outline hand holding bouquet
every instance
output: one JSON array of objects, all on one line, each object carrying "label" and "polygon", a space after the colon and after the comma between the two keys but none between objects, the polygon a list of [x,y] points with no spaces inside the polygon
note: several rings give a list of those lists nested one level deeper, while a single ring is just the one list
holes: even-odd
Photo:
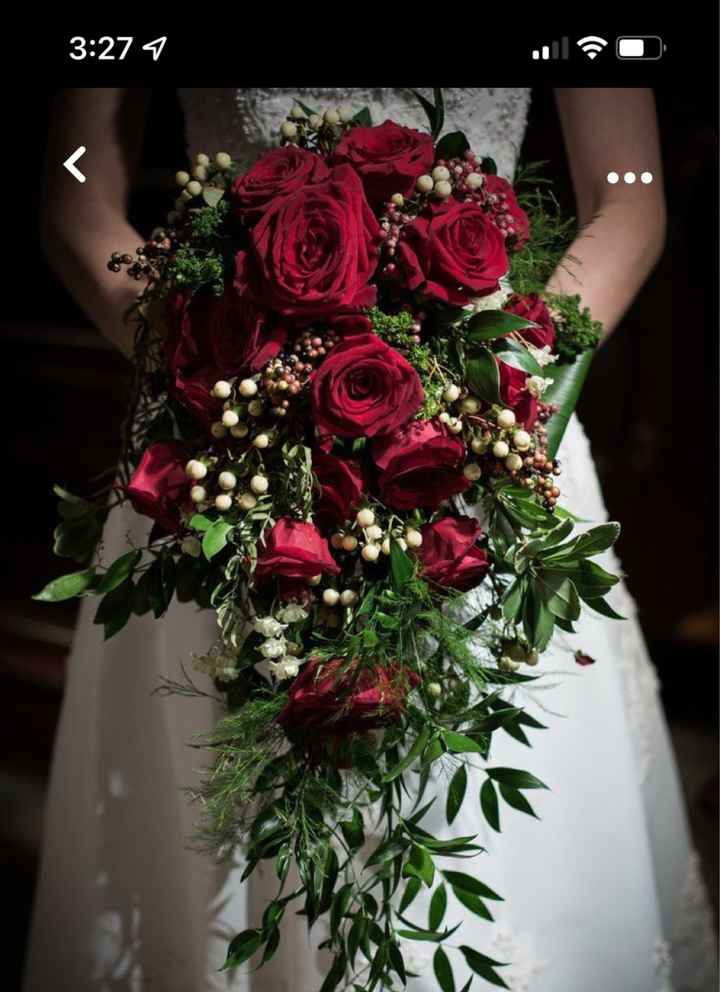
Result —
[{"label": "hand holding bouquet", "polygon": [[[56,531],[56,551],[86,566],[51,583],[38,598],[101,597],[96,618],[110,638],[136,614],[163,615],[173,597],[216,610],[218,639],[195,663],[225,696],[228,712],[201,740],[216,756],[195,792],[200,809],[199,842],[216,855],[244,854],[244,880],[262,860],[273,860],[279,891],[256,926],[232,940],[225,967],[268,960],[277,948],[286,907],[298,899],[309,924],[328,913],[333,964],[322,987],[393,988],[406,983],[405,941],[435,941],[434,970],[442,990],[455,989],[447,941],[460,925],[444,926],[448,887],[464,910],[492,919],[485,901],[500,898],[474,876],[445,868],[447,862],[482,850],[471,835],[439,841],[420,822],[439,796],[421,804],[433,771],[451,773],[444,805],[449,826],[467,798],[466,754],[489,762],[492,734],[501,727],[528,744],[524,729],[543,726],[504,697],[509,687],[528,682],[556,627],[571,634],[583,604],[614,617],[604,597],[617,580],[591,560],[615,540],[619,526],[605,523],[574,536],[575,518],[561,507],[559,443],[584,377],[598,329],[576,298],[547,295],[542,288],[566,250],[570,225],[558,217],[553,199],[527,181],[515,190],[459,131],[442,137],[442,94],[437,90],[426,134],[391,121],[372,127],[367,111],[291,109],[277,146],[243,175],[227,155],[199,155],[192,175],[178,172],[179,198],[164,225],[133,258],[115,254],[108,265],[144,283],[136,305],[135,381],[119,479],[112,491],[86,500],[58,488],[62,521]],[[125,499],[154,522],[147,541],[111,563],[88,562],[111,506]],[[526,770],[488,766],[477,810],[498,830],[499,799],[532,814],[523,791],[545,786]],[[500,963],[462,943],[456,948],[474,973],[501,987]],[[362,864],[357,864],[369,811],[379,812],[385,834]],[[430,925],[407,918],[422,886],[434,890]],[[291,862],[296,864],[300,885],[285,893]],[[402,812],[403,793],[415,799],[412,813]],[[165,689],[193,692],[191,679]]]}]

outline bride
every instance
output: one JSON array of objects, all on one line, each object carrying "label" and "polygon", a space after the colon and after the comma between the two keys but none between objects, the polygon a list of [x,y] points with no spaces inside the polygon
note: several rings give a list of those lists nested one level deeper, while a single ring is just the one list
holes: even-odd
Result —
[{"label": "bride", "polygon": [[[70,661],[47,803],[44,847],[24,982],[24,992],[212,992],[318,992],[329,961],[320,920],[309,935],[303,916],[286,918],[278,953],[261,971],[220,972],[229,938],[258,922],[275,886],[271,870],[257,871],[240,886],[241,866],[218,865],[185,847],[197,813],[180,788],[192,784],[207,756],[186,746],[192,735],[210,727],[219,714],[213,700],[152,695],[162,676],[175,677],[191,651],[204,652],[213,638],[214,614],[175,602],[161,622],[139,616],[107,644],[92,619],[95,604],[84,599]],[[505,806],[499,835],[466,802],[453,829],[476,837],[487,850],[473,866],[506,901],[494,904],[494,922],[468,917],[462,924],[463,942],[508,965],[501,974],[515,992],[709,992],[716,987],[714,934],[658,695],[658,684],[627,591],[619,585],[613,605],[629,620],[613,623],[587,615],[571,644],[559,636],[543,661],[545,675],[520,703],[550,728],[533,732],[532,751],[499,730],[493,738],[493,763],[528,768],[551,787],[533,798],[539,822]],[[575,188],[580,229],[566,265],[551,278],[550,290],[576,293],[609,334],[617,325],[661,253],[665,220],[655,114],[651,90],[564,89],[555,94]],[[117,347],[130,356],[132,331],[121,319],[138,287],[106,271],[111,251],[133,251],[143,240],[126,221],[126,201],[139,151],[146,94],[136,90],[96,89],[62,93],[49,143],[50,171],[44,215],[45,244],[52,263],[89,317]],[[387,118],[423,128],[423,114],[409,89],[360,90],[198,89],[181,91],[190,152],[226,151],[246,166],[272,142],[295,97],[316,106],[368,106],[375,124]],[[499,173],[512,179],[531,97],[526,89],[446,89],[446,130],[464,130],[473,148],[496,159]],[[566,504],[581,517],[596,521],[607,517],[586,437],[574,416],[562,444]],[[109,562],[125,550],[128,535],[141,542],[148,524],[126,504],[112,512],[103,536],[102,557]],[[437,990],[431,964],[433,945],[405,944],[411,990]],[[89,181],[81,186],[57,165],[80,143],[88,147],[83,166]],[[607,184],[607,173],[625,164],[656,177],[650,185]],[[591,667],[574,664],[576,647],[596,660]],[[432,833],[444,827],[441,813],[422,822]],[[452,959],[461,986],[471,976]]]}]

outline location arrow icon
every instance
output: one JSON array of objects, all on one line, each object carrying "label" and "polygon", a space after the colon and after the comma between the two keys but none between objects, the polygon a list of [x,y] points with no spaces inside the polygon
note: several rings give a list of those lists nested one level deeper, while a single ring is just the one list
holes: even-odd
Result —
[{"label": "location arrow icon", "polygon": [[86,182],[86,177],[74,164],[86,153],[86,146],[79,146],[62,164],[74,178],[81,183]]}]

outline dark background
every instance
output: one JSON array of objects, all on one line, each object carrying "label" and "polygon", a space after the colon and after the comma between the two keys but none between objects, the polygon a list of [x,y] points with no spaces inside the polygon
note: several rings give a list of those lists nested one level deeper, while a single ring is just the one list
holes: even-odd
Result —
[{"label": "dark background", "polygon": [[[663,696],[687,794],[691,820],[713,896],[717,888],[716,832],[717,828],[717,483],[716,400],[718,376],[717,159],[716,105],[711,86],[657,89],[669,218],[667,244],[660,263],[612,338],[599,352],[579,407],[597,462],[610,515],[624,524],[618,549],[663,688]],[[41,837],[42,805],[62,691],[64,663],[75,618],[75,604],[38,605],[29,597],[67,566],[50,552],[56,507],[51,485],[58,482],[77,492],[87,491],[88,479],[115,463],[128,365],[93,329],[46,266],[39,243],[37,208],[46,126],[54,92],[50,88],[7,110],[14,175],[2,191],[4,293],[0,321],[3,372],[0,405],[4,450],[0,537],[4,551],[0,573],[0,747],[4,896],[10,920],[4,973],[14,977],[21,964]],[[130,218],[147,235],[172,201],[172,174],[186,161],[182,117],[174,89],[155,88]],[[550,88],[535,89],[522,159],[543,160],[561,203],[572,214],[572,192]]]}]

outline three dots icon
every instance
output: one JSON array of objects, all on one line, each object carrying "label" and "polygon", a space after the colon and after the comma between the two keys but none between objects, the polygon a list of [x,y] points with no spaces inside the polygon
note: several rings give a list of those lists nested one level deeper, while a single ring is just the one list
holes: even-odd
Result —
[{"label": "three dots icon", "polygon": [[[625,183],[630,185],[635,183],[639,177],[632,170],[624,173],[622,178]],[[618,172],[612,171],[607,174],[607,183],[614,185],[620,182],[621,177]],[[653,182],[653,173],[646,171],[640,174],[639,179],[642,184],[649,184]]]}]

